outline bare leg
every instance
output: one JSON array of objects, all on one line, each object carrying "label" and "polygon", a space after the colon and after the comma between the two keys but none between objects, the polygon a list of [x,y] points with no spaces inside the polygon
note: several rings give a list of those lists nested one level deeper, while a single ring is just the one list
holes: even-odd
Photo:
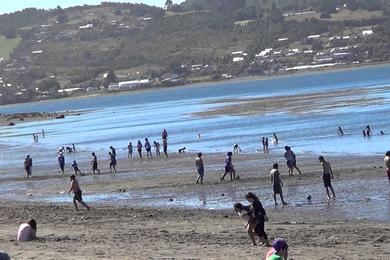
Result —
[{"label": "bare leg", "polygon": [[225,180],[224,179],[228,172],[225,171],[220,178],[220,180],[221,182]]},{"label": "bare leg", "polygon": [[276,193],[274,193],[273,196],[274,197],[274,201],[275,205],[278,205],[276,197]]},{"label": "bare leg", "polygon": [[78,207],[77,203],[75,199],[73,199],[73,203],[75,207],[76,211],[78,211]]},{"label": "bare leg", "polygon": [[326,187],[326,191],[328,198],[329,199],[330,199],[330,195],[329,192],[328,187]]},{"label": "bare leg", "polygon": [[298,170],[299,175],[301,175],[301,172],[299,168],[295,165],[294,168]]},{"label": "bare leg", "polygon": [[280,197],[283,205],[287,205],[288,203],[284,201],[283,195],[284,194],[280,193]]},{"label": "bare leg", "polygon": [[330,186],[331,191],[333,195],[333,198],[337,197],[336,196],[334,190],[332,186]]},{"label": "bare leg", "polygon": [[[86,207],[89,212],[90,208],[84,201],[81,201],[80,204],[81,204],[85,207]],[[77,203],[76,204],[77,206]]]}]

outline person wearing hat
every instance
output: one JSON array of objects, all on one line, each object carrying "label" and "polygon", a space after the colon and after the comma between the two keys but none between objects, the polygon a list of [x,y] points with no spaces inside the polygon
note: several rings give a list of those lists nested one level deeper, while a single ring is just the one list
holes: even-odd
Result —
[{"label": "person wearing hat", "polygon": [[27,154],[24,162],[24,167],[26,172],[27,178],[31,178],[32,172],[32,159],[29,154]]},{"label": "person wearing hat", "polygon": [[288,258],[288,245],[286,241],[284,239],[278,238],[279,239],[275,239],[272,244],[272,249],[269,251],[268,252],[266,256],[266,260],[287,260]]}]

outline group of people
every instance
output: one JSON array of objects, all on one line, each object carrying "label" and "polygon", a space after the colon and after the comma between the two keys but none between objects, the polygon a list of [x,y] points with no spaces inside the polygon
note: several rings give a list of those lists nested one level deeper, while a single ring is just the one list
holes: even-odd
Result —
[{"label": "group of people", "polygon": [[[367,125],[362,131],[363,138],[364,137],[370,137],[372,134],[372,130],[370,125]],[[339,136],[343,136],[344,134],[344,132],[340,125],[338,128],[338,134]],[[382,130],[378,133],[383,136],[385,134],[383,130]]]},{"label": "group of people", "polygon": [[[148,159],[152,159],[153,158],[152,151],[152,146],[148,139],[149,138],[145,138],[145,141],[143,145],[139,139],[136,146],[136,148],[140,159],[144,158],[143,157],[143,154],[142,149],[144,148],[146,152],[146,155]],[[163,152],[166,158],[168,158],[168,133],[166,129],[163,129],[161,136],[162,136],[163,150]],[[153,148],[154,146],[156,156],[159,157],[161,156],[161,146],[159,142],[155,141],[153,143]],[[128,151],[128,159],[134,158],[133,157],[133,145],[131,141],[127,147]]]}]

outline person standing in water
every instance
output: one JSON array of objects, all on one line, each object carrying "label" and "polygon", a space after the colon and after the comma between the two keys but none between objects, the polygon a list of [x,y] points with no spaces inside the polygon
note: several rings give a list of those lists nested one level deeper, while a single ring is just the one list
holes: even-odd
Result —
[{"label": "person standing in water", "polygon": [[71,184],[68,194],[70,194],[70,192],[73,192],[74,194],[73,203],[75,207],[75,208],[78,212],[78,207],[77,202],[78,202],[85,207],[89,212],[90,208],[83,200],[82,197],[82,192],[81,190],[78,182],[75,175],[71,175],[73,176],[70,176]]},{"label": "person standing in water", "polygon": [[27,155],[24,162],[24,167],[26,172],[26,176],[27,178],[31,178],[32,176],[32,159],[28,153]]},{"label": "person standing in water", "polygon": [[343,136],[344,134],[343,130],[342,129],[340,125],[338,128],[338,134],[339,136]]},{"label": "person standing in water", "polygon": [[168,158],[168,154],[167,149],[168,146],[167,139],[163,139],[163,151],[166,157],[167,158]]},{"label": "person standing in water", "polygon": [[267,137],[265,140],[265,149],[267,153],[269,150],[269,146],[268,148],[269,144],[269,140]]},{"label": "person standing in water", "polygon": [[111,153],[114,158],[116,158],[116,151],[114,147],[112,146],[110,146]]},{"label": "person standing in water", "polygon": [[117,173],[116,168],[117,163],[116,158],[113,154],[112,152],[109,152],[110,159],[110,163],[109,168],[110,168],[110,172],[112,172],[112,168],[116,174],[116,171]]},{"label": "person standing in water", "polygon": [[72,165],[73,171],[74,169],[74,173],[76,176],[78,172],[81,176],[82,174],[80,170],[76,161],[74,160],[73,164]]},{"label": "person standing in water", "polygon": [[62,152],[60,152],[58,157],[58,161],[60,168],[60,169],[62,173],[63,174],[64,174],[65,164],[65,157],[64,157]]},{"label": "person standing in water", "polygon": [[279,140],[278,141],[278,137],[275,132],[274,134],[273,132],[273,136],[272,141],[274,144],[278,144]]},{"label": "person standing in water", "polygon": [[264,152],[266,148],[265,137],[262,137],[262,142],[263,150]]},{"label": "person standing in water", "polygon": [[140,140],[138,140],[137,147],[137,149],[140,159],[142,159],[142,144]]},{"label": "person standing in water", "polygon": [[162,134],[162,138],[163,140],[168,138],[168,133],[166,129],[163,129]]},{"label": "person standing in water", "polygon": [[299,168],[297,167],[296,162],[296,156],[294,152],[293,152],[289,146],[285,146],[286,153],[285,151],[284,156],[287,161],[287,165],[289,170],[289,176],[294,176],[293,172],[294,168],[298,170],[299,175],[301,175],[301,172]]},{"label": "person standing in water", "polygon": [[128,148],[128,159],[132,158],[133,156],[133,147],[131,142],[130,142],[127,148]]},{"label": "person standing in water", "polygon": [[92,171],[94,175],[97,171],[98,174],[100,174],[100,170],[98,168],[98,163],[96,154],[93,151],[92,155],[92,159],[91,161]]},{"label": "person standing in water", "polygon": [[329,200],[331,198],[329,192],[329,188],[331,191],[334,199],[336,196],[334,190],[331,183],[331,179],[333,179],[333,172],[330,163],[326,161],[325,160],[323,156],[321,156],[320,155],[319,160],[323,169],[323,173],[321,177],[323,179],[324,187],[326,188],[326,192]]},{"label": "person standing in water", "polygon": [[200,184],[203,184],[204,170],[204,166],[202,158],[202,153],[198,153],[197,157],[195,161],[195,165],[197,169],[198,175],[196,182],[198,185],[200,180]]},{"label": "person standing in water", "polygon": [[278,205],[276,197],[277,194],[279,194],[283,205],[287,205],[288,203],[285,202],[283,197],[282,188],[283,185],[278,168],[278,164],[276,163],[274,163],[272,169],[270,173],[271,181],[273,189],[273,194],[275,205]]},{"label": "person standing in water", "polygon": [[385,155],[384,162],[386,167],[387,173],[387,175],[390,182],[390,151],[387,151]]}]

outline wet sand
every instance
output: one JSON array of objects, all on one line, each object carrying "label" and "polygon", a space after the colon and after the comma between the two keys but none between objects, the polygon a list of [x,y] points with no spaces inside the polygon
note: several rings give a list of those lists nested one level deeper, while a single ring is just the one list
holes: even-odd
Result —
[{"label": "wet sand", "polygon": [[[281,164],[281,173],[286,189],[305,186],[313,186],[312,195],[321,183],[321,170],[317,161],[317,156],[312,154],[298,155],[298,164],[303,172],[302,178],[288,178],[284,162],[279,155],[258,153],[236,155],[234,159],[240,181],[219,183],[218,178],[223,168],[224,154],[204,154],[206,169],[204,185],[195,185],[194,154],[172,155],[169,159],[145,160],[118,160],[118,174],[104,173],[98,176],[83,176],[79,178],[85,201],[94,208],[91,212],[81,209],[76,213],[71,204],[71,197],[63,194],[69,183],[68,177],[71,173],[68,167],[66,176],[60,176],[56,164],[36,169],[36,175],[27,186],[21,169],[14,169],[15,176],[1,181],[1,188],[10,184],[19,192],[8,190],[14,197],[1,196],[2,203],[0,221],[1,234],[0,239],[1,248],[16,259],[148,259],[152,258],[189,259],[262,259],[267,248],[252,247],[243,227],[245,223],[229,209],[211,210],[188,207],[169,206],[170,199],[174,202],[191,189],[205,189],[209,198],[222,196],[221,192],[237,187],[250,190],[260,195],[270,219],[265,227],[270,237],[285,237],[290,243],[290,259],[386,259],[390,257],[390,228],[387,221],[370,220],[359,217],[360,211],[352,211],[352,215],[344,214],[326,205],[325,191],[321,190],[312,200],[322,206],[312,208],[296,204],[293,197],[285,198],[292,203],[287,206],[270,207],[269,181],[269,168],[275,160]],[[359,156],[328,157],[335,172],[334,186],[338,197],[335,203],[346,203],[345,207],[353,206],[342,199],[348,195],[342,184],[363,180],[378,180],[385,186],[387,181],[382,164],[382,156],[363,157]],[[161,192],[167,204],[163,206],[155,205],[141,206],[131,199],[120,202],[95,201],[93,197],[104,192],[113,198],[124,190],[135,192]],[[21,243],[14,241],[19,224],[32,217],[37,220],[39,241]],[[45,204],[38,199],[63,197],[65,203],[50,202]],[[366,207],[374,206],[376,201],[367,195]],[[108,161],[100,161],[100,168],[107,173]],[[365,196],[365,189],[355,191],[357,196]],[[390,215],[390,209],[373,214]],[[81,168],[85,173],[89,164],[81,163]],[[376,192],[383,193],[389,191],[385,188]],[[19,201],[14,199],[20,195]]]}]

